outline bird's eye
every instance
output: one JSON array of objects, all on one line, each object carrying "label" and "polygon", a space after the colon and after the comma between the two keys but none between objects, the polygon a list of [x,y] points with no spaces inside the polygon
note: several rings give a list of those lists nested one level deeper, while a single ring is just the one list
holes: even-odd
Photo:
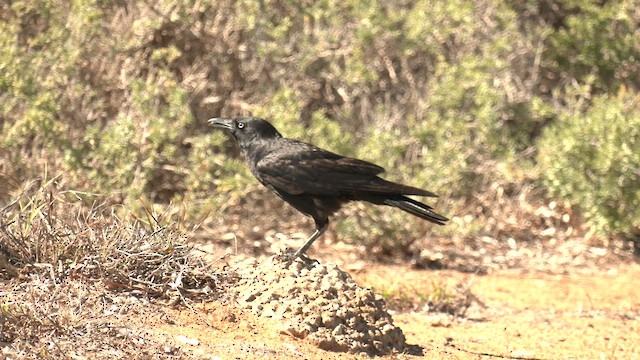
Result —
[{"label": "bird's eye", "polygon": [[237,128],[241,129],[245,127],[245,123],[243,122],[238,122],[237,124]]}]

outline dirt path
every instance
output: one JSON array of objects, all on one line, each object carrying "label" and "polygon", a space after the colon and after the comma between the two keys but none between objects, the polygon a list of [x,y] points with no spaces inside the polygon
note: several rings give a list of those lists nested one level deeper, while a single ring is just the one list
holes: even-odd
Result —
[{"label": "dirt path", "polygon": [[496,356],[552,359],[563,358],[609,359],[624,358],[640,358],[640,300],[637,280],[640,275],[640,268],[637,264],[619,268],[618,274],[580,275],[519,274],[506,272],[483,276],[473,276],[442,272],[435,275],[472,282],[471,291],[487,305],[483,312],[484,320],[435,323],[429,315],[419,314],[403,314],[395,316],[396,323],[403,329],[408,341],[424,346],[427,353],[435,357],[451,355],[461,358],[476,358],[475,354],[488,354]]},{"label": "dirt path", "polygon": [[[449,271],[416,271],[394,266],[371,266],[353,276],[359,282],[370,282],[372,275],[377,278],[376,282],[407,283],[417,292],[434,284],[465,283],[484,306],[479,306],[465,319],[426,312],[395,312],[394,321],[403,329],[409,344],[415,345],[415,354],[383,357],[388,358],[416,358],[420,351],[427,358],[479,359],[485,358],[588,359],[640,359],[640,292],[637,284],[640,277],[640,264],[626,264],[605,273],[586,275],[554,275],[539,273],[498,272],[481,276]],[[304,341],[275,331],[273,323],[239,311],[229,304],[210,303],[197,306],[198,314],[188,310],[169,310],[162,316],[152,316],[144,320],[155,335],[174,339],[182,351],[193,355],[226,359],[280,358],[287,359],[364,359],[368,356],[336,353],[321,350]]]}]

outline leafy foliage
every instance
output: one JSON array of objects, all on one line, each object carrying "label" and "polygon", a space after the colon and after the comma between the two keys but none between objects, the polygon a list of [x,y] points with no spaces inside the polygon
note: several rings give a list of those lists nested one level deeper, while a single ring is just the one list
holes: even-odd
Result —
[{"label": "leafy foliage", "polygon": [[545,131],[545,135],[540,142],[540,165],[546,171],[542,172],[545,182],[552,193],[579,205],[589,222],[596,230],[609,234],[621,233],[640,237],[640,102],[638,96],[621,93],[617,97],[607,96],[600,96],[594,99],[593,105],[586,114],[576,113],[567,113]]},{"label": "leafy foliage", "polygon": [[[635,41],[639,20],[634,1],[600,2],[590,0],[495,2],[454,1],[441,3],[424,0],[394,2],[326,1],[227,1],[205,2],[158,0],[143,2],[102,0],[75,2],[18,0],[0,5],[0,156],[11,176],[23,182],[39,177],[44,166],[66,175],[72,188],[109,195],[140,214],[140,197],[157,204],[192,203],[185,216],[193,222],[210,213],[221,214],[233,207],[254,206],[237,200],[258,186],[223,135],[205,127],[207,117],[256,114],[270,119],[287,136],[299,138],[346,155],[357,156],[399,171],[388,178],[428,188],[450,200],[442,211],[454,216],[473,204],[476,195],[511,184],[507,188],[539,184],[540,173],[553,192],[584,206],[580,199],[556,192],[555,170],[544,176],[551,161],[537,167],[538,138],[546,127],[562,128],[569,118],[605,113],[593,101],[627,89],[632,100],[640,86],[638,75],[639,42]],[[392,232],[413,240],[428,229],[373,208],[364,223],[349,221],[342,224],[356,240],[386,241]],[[630,229],[615,211],[596,224],[613,232]],[[554,130],[547,131],[544,143],[553,143]],[[272,206],[262,202],[263,211]],[[446,229],[429,230],[444,234]]]},{"label": "leafy foliage", "polygon": [[640,46],[634,33],[640,20],[640,16],[637,12],[637,3],[633,1],[605,2],[574,0],[563,4],[568,10],[567,16],[563,20],[564,26],[551,38],[549,50],[549,57],[556,62],[552,68],[563,76],[569,75],[581,82],[592,81],[596,90],[606,92],[621,85],[637,85],[640,80],[639,74],[640,66],[637,60],[640,55]]}]

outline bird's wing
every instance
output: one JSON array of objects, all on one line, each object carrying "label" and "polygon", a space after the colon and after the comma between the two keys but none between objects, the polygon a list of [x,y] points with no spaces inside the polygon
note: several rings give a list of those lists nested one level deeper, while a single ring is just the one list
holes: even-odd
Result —
[{"label": "bird's wing", "polygon": [[371,163],[357,159],[345,157],[326,151],[315,148],[311,151],[299,152],[293,152],[289,154],[276,154],[265,157],[256,163],[257,176],[263,184],[294,195],[303,193],[332,196],[339,195],[346,191],[365,190],[373,179],[380,179],[375,175],[384,172],[383,168]]}]

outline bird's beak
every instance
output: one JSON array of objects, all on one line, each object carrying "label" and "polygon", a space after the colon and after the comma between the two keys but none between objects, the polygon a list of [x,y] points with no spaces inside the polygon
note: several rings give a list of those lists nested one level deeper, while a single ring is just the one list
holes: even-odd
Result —
[{"label": "bird's beak", "polygon": [[212,118],[208,120],[209,124],[216,128],[218,128],[231,131],[232,129],[233,131],[233,120],[229,119],[221,118]]}]

